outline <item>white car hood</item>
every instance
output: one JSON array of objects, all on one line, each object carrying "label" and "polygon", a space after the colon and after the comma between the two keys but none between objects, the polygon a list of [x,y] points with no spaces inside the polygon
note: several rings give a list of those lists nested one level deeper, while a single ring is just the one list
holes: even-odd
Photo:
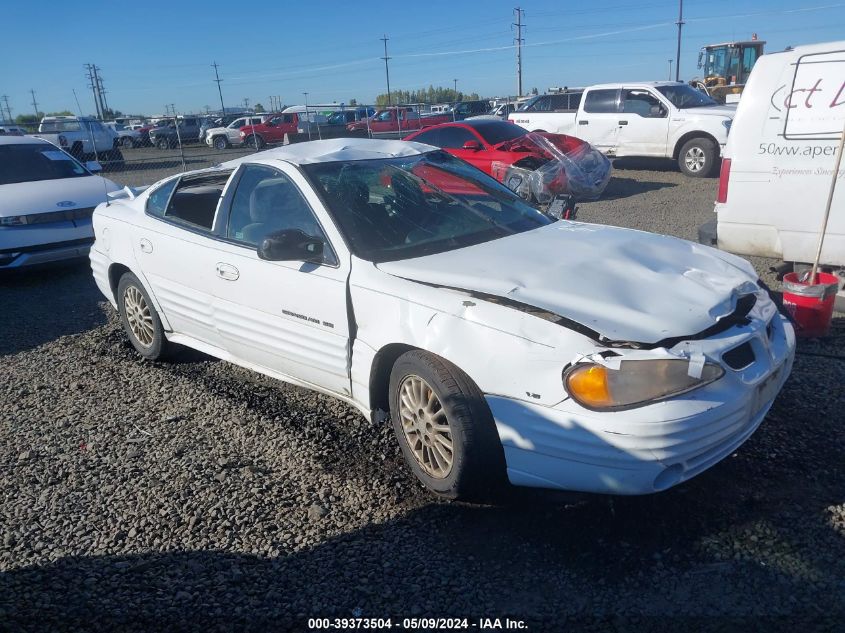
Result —
[{"label": "white car hood", "polygon": [[736,105],[718,105],[716,106],[712,106],[685,108],[680,110],[681,113],[692,116],[719,116],[733,118],[736,113]]},{"label": "white car hood", "polygon": [[121,189],[116,183],[102,177],[93,175],[83,177],[38,181],[0,185],[0,216],[19,215],[92,207],[107,200],[107,192]]},{"label": "white car hood", "polygon": [[407,260],[381,263],[376,266],[386,273],[419,282],[492,295],[543,309],[580,324],[611,340],[652,344],[667,338],[692,336],[714,325],[718,319],[734,311],[738,296],[758,290],[754,269],[743,260],[708,247],[675,238],[627,229],[563,221],[545,227],[454,251]]}]

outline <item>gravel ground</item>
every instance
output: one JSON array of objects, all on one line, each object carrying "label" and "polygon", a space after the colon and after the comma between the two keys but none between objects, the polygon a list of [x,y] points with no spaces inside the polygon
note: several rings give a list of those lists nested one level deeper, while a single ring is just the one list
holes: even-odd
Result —
[{"label": "gravel ground", "polygon": [[[0,304],[6,325],[0,343],[0,540],[0,631],[242,631],[304,631],[313,616],[415,617],[516,617],[526,620],[530,630],[845,630],[845,440],[842,411],[845,406],[845,318],[836,318],[832,338],[801,342],[794,373],[759,431],[734,455],[696,479],[661,494],[643,498],[569,497],[518,490],[496,507],[437,502],[410,478],[389,428],[374,426],[344,404],[193,353],[171,363],[141,363],[83,265],[0,279]],[[580,219],[693,237],[711,212],[716,181],[687,179],[662,163],[620,163],[603,200],[581,206]],[[754,261],[765,277],[771,261]]]}]

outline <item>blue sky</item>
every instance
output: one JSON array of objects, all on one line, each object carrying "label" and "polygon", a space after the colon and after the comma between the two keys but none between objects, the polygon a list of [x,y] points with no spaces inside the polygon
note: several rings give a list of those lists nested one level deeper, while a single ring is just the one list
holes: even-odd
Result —
[{"label": "blue sky", "polygon": [[[255,3],[205,1],[200,3],[151,1],[129,4],[48,1],[39,5],[6,0],[3,12],[4,33],[0,43],[0,95],[7,94],[13,115],[32,112],[30,89],[35,89],[40,111],[75,110],[74,88],[85,113],[95,111],[83,64],[94,63],[101,67],[109,105],[125,112],[156,114],[172,102],[179,112],[203,111],[204,106],[220,107],[211,63],[216,60],[220,66],[224,100],[227,106],[244,102],[269,104],[268,95],[280,95],[284,104],[302,103],[307,90],[310,102],[370,101],[385,90],[382,35],[388,34],[391,88],[413,89],[433,85],[451,86],[457,77],[459,90],[492,96],[516,93],[516,67],[511,24],[515,5],[524,8],[523,89],[584,85],[608,81],[664,79],[669,75],[669,59],[675,57],[678,0],[607,0],[575,3],[556,0],[450,0],[381,0]],[[703,44],[750,37],[753,32],[766,41],[768,52],[789,46],[844,38],[845,3],[820,0],[686,0],[681,74],[686,80],[696,75],[698,50]]]}]

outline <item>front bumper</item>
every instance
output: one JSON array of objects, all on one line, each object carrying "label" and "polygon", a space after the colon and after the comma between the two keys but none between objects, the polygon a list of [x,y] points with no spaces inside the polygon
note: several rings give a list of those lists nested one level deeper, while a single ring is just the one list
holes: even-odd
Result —
[{"label": "front bumper", "polygon": [[18,269],[31,266],[84,257],[88,255],[90,247],[94,240],[93,231],[90,218],[77,220],[19,227],[9,227],[0,229],[0,270]]},{"label": "front bumper", "polygon": [[614,412],[587,411],[569,399],[552,407],[492,395],[486,397],[494,417],[504,449],[508,478],[513,485],[610,494],[634,495],[658,492],[690,479],[722,460],[749,438],[761,423],[791,371],[795,347],[795,337],[791,325],[778,313],[770,318],[770,325],[719,336],[713,340],[699,341],[708,360],[721,360],[721,354],[748,343],[755,352],[755,362],[737,371],[727,366],[725,376],[714,383],[680,396],[640,408]]}]

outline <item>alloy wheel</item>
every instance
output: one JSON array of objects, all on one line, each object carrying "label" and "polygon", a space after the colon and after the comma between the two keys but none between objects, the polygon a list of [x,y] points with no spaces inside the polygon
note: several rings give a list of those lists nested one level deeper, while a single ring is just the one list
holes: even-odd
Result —
[{"label": "alloy wheel", "polygon": [[706,161],[706,156],[704,151],[700,147],[694,146],[687,151],[684,158],[687,169],[691,172],[699,172],[704,168]]},{"label": "alloy wheel", "polygon": [[439,399],[429,384],[419,376],[409,375],[404,378],[399,387],[399,413],[404,436],[416,461],[430,477],[442,479],[448,476],[453,466],[454,452],[451,430],[445,411]]},{"label": "alloy wheel", "polygon": [[131,331],[138,343],[146,348],[152,346],[154,339],[154,326],[151,311],[143,295],[139,289],[134,286],[130,286],[125,289],[123,300],[126,317]]}]

